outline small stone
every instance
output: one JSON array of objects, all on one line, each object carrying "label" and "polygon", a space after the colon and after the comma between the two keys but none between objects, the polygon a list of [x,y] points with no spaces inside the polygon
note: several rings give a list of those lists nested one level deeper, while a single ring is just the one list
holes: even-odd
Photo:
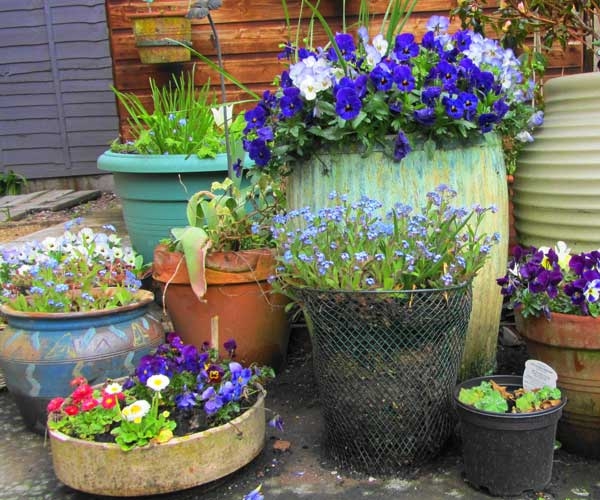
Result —
[{"label": "small stone", "polygon": [[523,344],[523,341],[519,334],[514,331],[511,327],[503,326],[499,333],[499,338],[500,342],[503,346],[510,347],[514,347]]},{"label": "small stone", "polygon": [[278,440],[274,442],[273,446],[273,450],[277,452],[281,453],[289,451],[291,447],[291,443],[289,441],[283,440]]}]

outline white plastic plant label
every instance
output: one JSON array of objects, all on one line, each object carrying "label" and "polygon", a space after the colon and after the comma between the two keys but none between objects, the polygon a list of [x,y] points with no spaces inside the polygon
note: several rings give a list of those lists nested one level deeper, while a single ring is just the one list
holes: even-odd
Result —
[{"label": "white plastic plant label", "polygon": [[525,364],[525,369],[523,375],[523,388],[528,391],[541,388],[545,386],[552,388],[556,388],[557,375],[556,371],[547,364],[537,360],[527,360]]}]

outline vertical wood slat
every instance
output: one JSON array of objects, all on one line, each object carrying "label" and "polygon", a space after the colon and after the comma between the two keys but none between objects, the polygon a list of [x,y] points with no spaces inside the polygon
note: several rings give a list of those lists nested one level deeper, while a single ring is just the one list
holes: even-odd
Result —
[{"label": "vertical wood slat", "polygon": [[54,29],[52,19],[52,8],[49,2],[44,2],[44,12],[49,52],[53,82],[53,86],[56,99],[56,107],[58,119],[58,130],[61,140],[63,155],[63,160],[65,165],[66,173],[71,170],[71,162],[69,152],[69,139],[66,128],[66,122],[64,112],[61,87],[61,82],[58,67],[58,60],[56,52],[56,46],[54,38]]}]

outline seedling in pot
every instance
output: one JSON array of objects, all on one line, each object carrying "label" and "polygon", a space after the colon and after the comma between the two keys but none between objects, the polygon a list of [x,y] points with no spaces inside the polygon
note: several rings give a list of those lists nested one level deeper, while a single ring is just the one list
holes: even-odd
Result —
[{"label": "seedling in pot", "polygon": [[459,394],[459,401],[464,404],[472,406],[480,410],[496,413],[529,413],[548,409],[557,406],[561,403],[561,393],[559,389],[547,386],[529,391],[520,388],[513,390],[507,390],[507,387],[499,385],[492,380],[488,381],[484,381],[478,386],[467,389],[462,387]]}]

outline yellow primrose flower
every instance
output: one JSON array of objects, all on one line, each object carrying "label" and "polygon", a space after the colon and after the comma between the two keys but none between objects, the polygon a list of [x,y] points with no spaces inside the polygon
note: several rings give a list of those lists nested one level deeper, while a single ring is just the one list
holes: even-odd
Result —
[{"label": "yellow primrose flower", "polygon": [[166,375],[160,374],[150,376],[145,384],[150,388],[155,391],[161,391],[169,385],[170,379]]}]

